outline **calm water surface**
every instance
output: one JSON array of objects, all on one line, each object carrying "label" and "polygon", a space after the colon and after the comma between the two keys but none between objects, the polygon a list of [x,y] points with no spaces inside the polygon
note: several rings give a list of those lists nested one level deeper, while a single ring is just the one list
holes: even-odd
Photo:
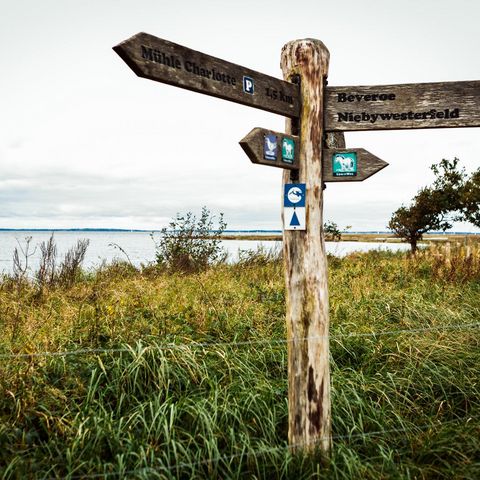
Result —
[{"label": "calm water surface", "polygon": [[[109,262],[116,258],[126,259],[125,255],[114,245],[120,246],[128,255],[132,263],[136,265],[145,264],[153,261],[155,257],[155,246],[149,232],[94,232],[55,232],[54,234],[60,259],[69,248],[74,246],[79,239],[89,239],[90,242],[83,266],[90,269],[97,267],[105,260]],[[30,245],[30,253],[34,252],[29,260],[30,270],[35,271],[38,266],[39,256],[39,243],[49,240],[51,232],[0,231],[0,273],[12,273],[12,260],[14,248],[20,246],[25,249],[25,237],[32,237]],[[409,249],[408,244],[392,244],[369,242],[326,242],[327,252],[338,256],[343,256],[354,251],[365,251],[376,249],[399,251],[405,251]],[[237,260],[240,250],[256,250],[260,245],[267,249],[281,249],[281,241],[226,240],[222,242],[229,255],[229,261],[233,262]],[[159,238],[158,232],[154,238]]]}]

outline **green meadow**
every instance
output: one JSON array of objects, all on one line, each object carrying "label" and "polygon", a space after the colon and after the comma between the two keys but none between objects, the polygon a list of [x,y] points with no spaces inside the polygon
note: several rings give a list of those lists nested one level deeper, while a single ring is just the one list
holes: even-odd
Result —
[{"label": "green meadow", "polygon": [[330,459],[293,453],[287,445],[287,356],[283,262],[275,255],[260,251],[246,253],[238,264],[219,264],[200,272],[187,274],[150,267],[138,268],[119,262],[77,275],[73,282],[39,286],[37,281],[4,277],[0,283],[0,476],[4,479],[44,478],[201,479],[479,479],[480,469],[480,249],[474,246],[430,249],[415,256],[372,251],[329,260],[330,289],[333,450]]}]

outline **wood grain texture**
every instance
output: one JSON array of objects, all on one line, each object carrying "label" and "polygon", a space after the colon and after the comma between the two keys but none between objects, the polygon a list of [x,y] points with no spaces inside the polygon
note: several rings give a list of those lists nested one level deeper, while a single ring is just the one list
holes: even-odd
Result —
[{"label": "wood grain texture", "polygon": [[[323,149],[323,173],[322,177],[324,182],[356,182],[365,180],[388,165],[389,164],[364,149],[358,148],[346,149],[343,133],[335,132],[327,135],[326,143],[332,147],[331,149]],[[256,127],[249,132],[239,143],[242,148],[250,159],[252,163],[273,167],[291,170],[299,170],[299,150],[300,140],[298,136],[288,135],[273,131]],[[355,152],[357,156],[357,172],[355,176],[345,176],[341,177],[333,175],[332,164],[332,158],[334,154],[350,153]],[[264,159],[264,137],[269,134],[276,136],[278,140],[278,151],[276,160]],[[294,160],[292,164],[286,163],[282,160],[281,149],[281,142],[283,138],[288,138],[294,141],[296,147],[295,150]],[[335,148],[335,145],[342,145],[344,148]]]},{"label": "wood grain texture", "polygon": [[[300,145],[298,171],[284,170],[283,183],[306,183],[306,231],[284,231],[283,238],[286,290],[286,314],[288,349],[288,365],[289,443],[296,449],[312,450],[318,447],[325,453],[330,450],[331,440],[329,351],[329,314],[326,258],[323,231],[323,185],[322,172],[323,104],[324,86],[328,70],[329,52],[321,41],[310,39],[291,41],[282,48],[281,65],[285,80],[300,78],[302,106],[299,129]],[[292,128],[296,128],[290,119],[286,121],[286,134],[292,134]]]},{"label": "wood grain texture", "polygon": [[329,131],[349,131],[395,129],[441,128],[452,127],[480,127],[480,81],[447,82],[394,85],[327,87],[325,95],[325,129]]},{"label": "wood grain texture", "polygon": [[[182,46],[146,33],[139,33],[112,48],[138,76],[231,101],[293,118],[298,117],[300,112],[299,91],[298,86],[293,84]],[[254,80],[254,88],[253,93],[244,93],[243,82],[243,77],[248,77]]]}]

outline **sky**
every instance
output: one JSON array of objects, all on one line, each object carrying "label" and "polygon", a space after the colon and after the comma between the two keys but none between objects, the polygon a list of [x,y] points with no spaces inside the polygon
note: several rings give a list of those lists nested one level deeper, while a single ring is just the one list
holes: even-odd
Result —
[{"label": "sky", "polygon": [[[284,132],[285,119],[281,116],[137,77],[111,47],[141,31],[281,79],[280,56],[282,45],[293,39],[318,38],[330,51],[329,85],[372,85],[471,80],[480,80],[480,29],[480,3],[476,0],[311,0],[285,1],[135,0],[0,0],[0,58],[2,69],[0,84],[0,228],[99,228],[160,229],[178,212],[199,212],[204,205],[215,215],[223,211],[229,229],[281,229],[281,170],[251,163],[238,143],[254,126]],[[458,157],[468,172],[479,167],[480,128],[346,132],[346,147],[364,148],[388,162],[390,166],[363,182],[327,184],[324,218],[355,231],[385,230],[392,213],[434,179],[430,166],[444,158]],[[455,230],[478,231],[473,225],[456,223]]]}]

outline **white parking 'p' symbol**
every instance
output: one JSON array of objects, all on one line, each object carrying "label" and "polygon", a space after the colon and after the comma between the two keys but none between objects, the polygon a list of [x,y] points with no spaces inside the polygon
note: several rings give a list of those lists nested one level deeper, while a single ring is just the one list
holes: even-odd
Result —
[{"label": "white parking 'p' symbol", "polygon": [[245,76],[243,76],[243,89],[245,93],[253,94],[254,92],[254,81],[251,77]]}]

